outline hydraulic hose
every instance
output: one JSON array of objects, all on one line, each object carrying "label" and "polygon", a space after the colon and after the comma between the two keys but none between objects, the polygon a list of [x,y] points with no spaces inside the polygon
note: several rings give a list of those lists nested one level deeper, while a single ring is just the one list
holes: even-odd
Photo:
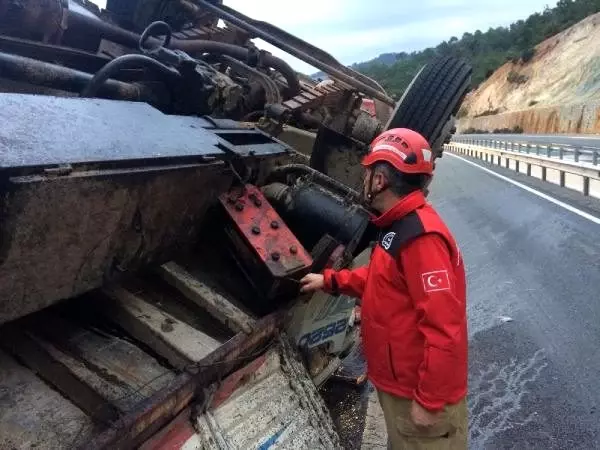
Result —
[{"label": "hydraulic hose", "polygon": [[165,65],[154,59],[147,56],[134,54],[124,55],[114,59],[101,68],[93,77],[81,92],[81,97],[94,97],[102,85],[111,77],[117,74],[120,70],[144,67],[148,67],[167,77],[171,81],[178,80],[181,76],[178,71]]},{"label": "hydraulic hose", "polygon": [[[172,40],[171,47],[184,51],[192,55],[202,53],[206,53],[226,55],[242,61],[247,61],[250,50],[244,47],[215,41],[203,40]],[[288,92],[289,96],[297,95],[300,91],[300,83],[295,71],[286,62],[279,58],[269,54],[263,54],[261,57],[264,65],[273,69],[282,74],[288,85]]]},{"label": "hydraulic hose", "polygon": [[325,186],[341,195],[350,199],[355,202],[360,203],[362,202],[360,194],[342,183],[308,166],[301,164],[290,164],[278,167],[277,167],[272,170],[268,178],[270,183],[271,180],[280,180],[281,178],[291,174],[300,174],[310,176],[313,180],[317,180],[321,185]]},{"label": "hydraulic hose", "polygon": [[[38,60],[21,56],[0,52],[0,72],[3,77],[17,81],[59,90],[71,92],[79,92],[91,83],[93,77],[88,73]],[[156,99],[152,92],[143,86],[119,81],[112,79],[107,79],[99,87],[98,93],[100,97],[125,100],[156,102]]]},{"label": "hydraulic hose", "polygon": [[[138,48],[141,36],[137,34],[123,29],[107,22],[88,17],[73,11],[69,11],[69,28],[78,29],[85,29],[87,34],[95,32],[104,38],[119,44],[133,48]],[[169,48],[181,50],[191,54],[206,53],[227,55],[243,61],[247,61],[250,50],[241,46],[206,40],[187,40],[171,39]],[[295,71],[285,61],[272,55],[264,54],[262,60],[265,66],[270,67],[282,74],[287,82],[290,96],[297,95],[300,91],[300,83]],[[149,37],[144,41],[148,44],[161,45],[161,40],[153,37]]]}]

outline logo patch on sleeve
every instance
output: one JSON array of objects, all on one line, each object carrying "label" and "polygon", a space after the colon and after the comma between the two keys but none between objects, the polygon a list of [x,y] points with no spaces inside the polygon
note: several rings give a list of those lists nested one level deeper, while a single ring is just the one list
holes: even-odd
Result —
[{"label": "logo patch on sleeve", "polygon": [[386,249],[384,250],[389,250],[396,234],[395,232],[388,232],[383,238],[381,242],[381,245]]},{"label": "logo patch on sleeve", "polygon": [[443,270],[439,271],[435,271],[422,274],[422,280],[425,292],[432,292],[450,290],[450,282],[449,275],[447,270]]}]

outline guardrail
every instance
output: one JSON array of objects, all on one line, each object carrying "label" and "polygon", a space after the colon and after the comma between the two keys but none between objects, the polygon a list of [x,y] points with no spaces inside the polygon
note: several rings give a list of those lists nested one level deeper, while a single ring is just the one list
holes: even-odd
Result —
[{"label": "guardrail", "polygon": [[562,144],[540,144],[525,142],[506,141],[490,138],[460,136],[453,139],[453,142],[474,145],[507,151],[530,154],[552,158],[577,162],[586,162],[594,165],[598,165],[600,161],[600,148],[588,146],[578,146]]},{"label": "guardrail", "polygon": [[587,196],[600,198],[600,166],[589,163],[571,161],[533,154],[486,147],[479,145],[453,141],[444,147],[451,152],[482,160],[491,164],[501,166],[560,186],[576,190]]}]

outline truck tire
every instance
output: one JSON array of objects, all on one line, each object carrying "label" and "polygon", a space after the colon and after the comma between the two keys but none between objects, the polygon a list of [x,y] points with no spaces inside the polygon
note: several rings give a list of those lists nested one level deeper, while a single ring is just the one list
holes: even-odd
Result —
[{"label": "truck tire", "polygon": [[[455,131],[454,124],[456,115],[470,87],[472,68],[466,61],[453,57],[440,57],[423,67],[411,81],[383,129],[400,128],[409,128],[421,133],[430,144],[435,158],[441,157],[444,143],[448,142]],[[355,143],[349,138],[322,126],[318,133],[311,156],[310,166],[360,192],[362,188],[362,177],[363,171],[360,162],[368,150],[368,145]]]},{"label": "truck tire", "polygon": [[422,134],[431,145],[436,157],[441,156],[444,143],[448,141],[453,133],[454,118],[470,88],[472,68],[465,60],[454,57],[440,57],[423,67],[413,80],[398,103],[384,129],[399,128],[409,128]]}]

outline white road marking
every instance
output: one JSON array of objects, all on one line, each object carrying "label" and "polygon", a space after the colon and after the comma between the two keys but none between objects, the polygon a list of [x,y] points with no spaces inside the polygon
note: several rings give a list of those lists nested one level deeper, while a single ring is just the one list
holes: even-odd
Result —
[{"label": "white road marking", "polygon": [[599,218],[550,196],[530,187],[509,178],[462,157],[449,152],[444,154],[459,159],[466,163],[478,168],[492,175],[524,190],[548,201],[558,206],[582,217],[596,224],[600,225],[600,218]]}]

